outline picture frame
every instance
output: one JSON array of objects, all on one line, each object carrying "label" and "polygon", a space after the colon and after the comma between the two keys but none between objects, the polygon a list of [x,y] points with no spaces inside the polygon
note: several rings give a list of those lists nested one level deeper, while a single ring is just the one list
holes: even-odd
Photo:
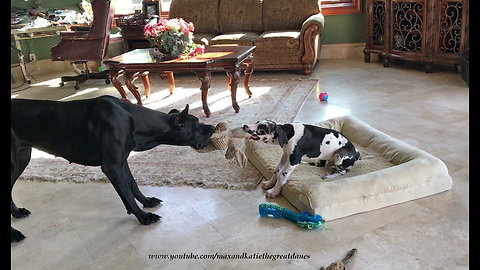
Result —
[{"label": "picture frame", "polygon": [[142,4],[143,8],[142,9],[144,16],[145,17],[148,19],[152,17],[152,16],[156,16],[160,17],[161,14],[160,1],[143,1]]}]

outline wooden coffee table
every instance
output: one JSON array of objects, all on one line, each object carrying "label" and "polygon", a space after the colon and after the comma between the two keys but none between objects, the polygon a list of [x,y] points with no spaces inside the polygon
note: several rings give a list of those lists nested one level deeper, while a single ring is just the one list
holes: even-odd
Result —
[{"label": "wooden coffee table", "polygon": [[169,81],[170,93],[171,95],[175,89],[174,72],[194,72],[201,83],[202,98],[203,110],[208,118],[211,114],[207,102],[207,97],[211,82],[211,71],[225,71],[227,74],[227,86],[231,92],[232,106],[234,110],[238,113],[240,108],[236,100],[236,94],[240,76],[240,69],[242,65],[246,65],[244,84],[245,91],[250,98],[252,94],[249,89],[249,79],[253,71],[253,52],[256,46],[220,45],[214,45],[205,47],[205,53],[196,57],[186,58],[182,58],[166,61],[159,60],[152,48],[144,49],[137,49],[112,58],[103,62],[109,66],[111,82],[120,93],[122,97],[126,99],[127,95],[118,78],[124,75],[126,88],[135,96],[138,105],[142,105],[141,96],[133,82],[138,78],[141,77],[145,90],[145,95],[147,98],[150,92],[150,87],[148,74],[151,72],[159,72],[166,75]]}]

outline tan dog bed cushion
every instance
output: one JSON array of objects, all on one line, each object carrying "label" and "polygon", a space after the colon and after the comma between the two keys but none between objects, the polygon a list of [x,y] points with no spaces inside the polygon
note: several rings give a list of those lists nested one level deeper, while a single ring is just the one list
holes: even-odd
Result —
[{"label": "tan dog bed cushion", "polygon": [[[308,211],[312,214],[319,214],[326,220],[331,220],[404,202],[439,193],[451,189],[452,181],[445,164],[439,159],[430,154],[389,136],[371,127],[357,118],[350,116],[346,116],[327,120],[317,125],[337,130],[351,140],[361,154],[361,158],[345,175],[336,177],[330,180],[324,180],[323,176],[331,173],[328,169],[302,164],[298,166],[290,176],[288,181],[281,191],[281,195],[300,211]],[[249,160],[262,174],[267,180],[271,177],[282,155],[282,149],[277,145],[264,144],[247,140],[245,152]]]}]

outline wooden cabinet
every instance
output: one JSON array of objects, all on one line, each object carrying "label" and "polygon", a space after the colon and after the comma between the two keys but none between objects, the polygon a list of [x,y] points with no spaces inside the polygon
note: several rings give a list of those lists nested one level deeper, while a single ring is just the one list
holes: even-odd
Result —
[{"label": "wooden cabinet", "polygon": [[141,14],[139,15],[121,15],[116,18],[116,24],[121,30],[121,34],[123,38],[124,42],[124,47],[126,52],[136,49],[147,48],[151,47],[149,41],[145,38],[144,33],[144,28],[146,24],[147,19]]},{"label": "wooden cabinet", "polygon": [[424,62],[426,72],[432,72],[432,64],[461,64],[463,53],[468,52],[469,34],[469,0],[366,0],[367,29],[366,45],[364,50],[365,62],[370,62],[370,53],[378,53],[383,60],[384,67],[388,67],[391,59],[399,59]]}]

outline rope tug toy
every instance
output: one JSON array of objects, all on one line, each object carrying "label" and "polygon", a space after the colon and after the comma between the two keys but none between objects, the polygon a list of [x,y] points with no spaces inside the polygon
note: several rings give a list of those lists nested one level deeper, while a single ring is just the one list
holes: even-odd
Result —
[{"label": "rope tug toy", "polygon": [[205,153],[218,150],[226,150],[225,157],[227,159],[231,159],[235,158],[237,165],[242,168],[246,167],[248,160],[243,150],[238,148],[237,147],[244,138],[248,137],[248,134],[244,132],[241,127],[233,129],[227,133],[228,125],[224,122],[219,122],[216,127],[213,134],[210,139],[210,144],[202,150],[195,150],[200,153]]}]

